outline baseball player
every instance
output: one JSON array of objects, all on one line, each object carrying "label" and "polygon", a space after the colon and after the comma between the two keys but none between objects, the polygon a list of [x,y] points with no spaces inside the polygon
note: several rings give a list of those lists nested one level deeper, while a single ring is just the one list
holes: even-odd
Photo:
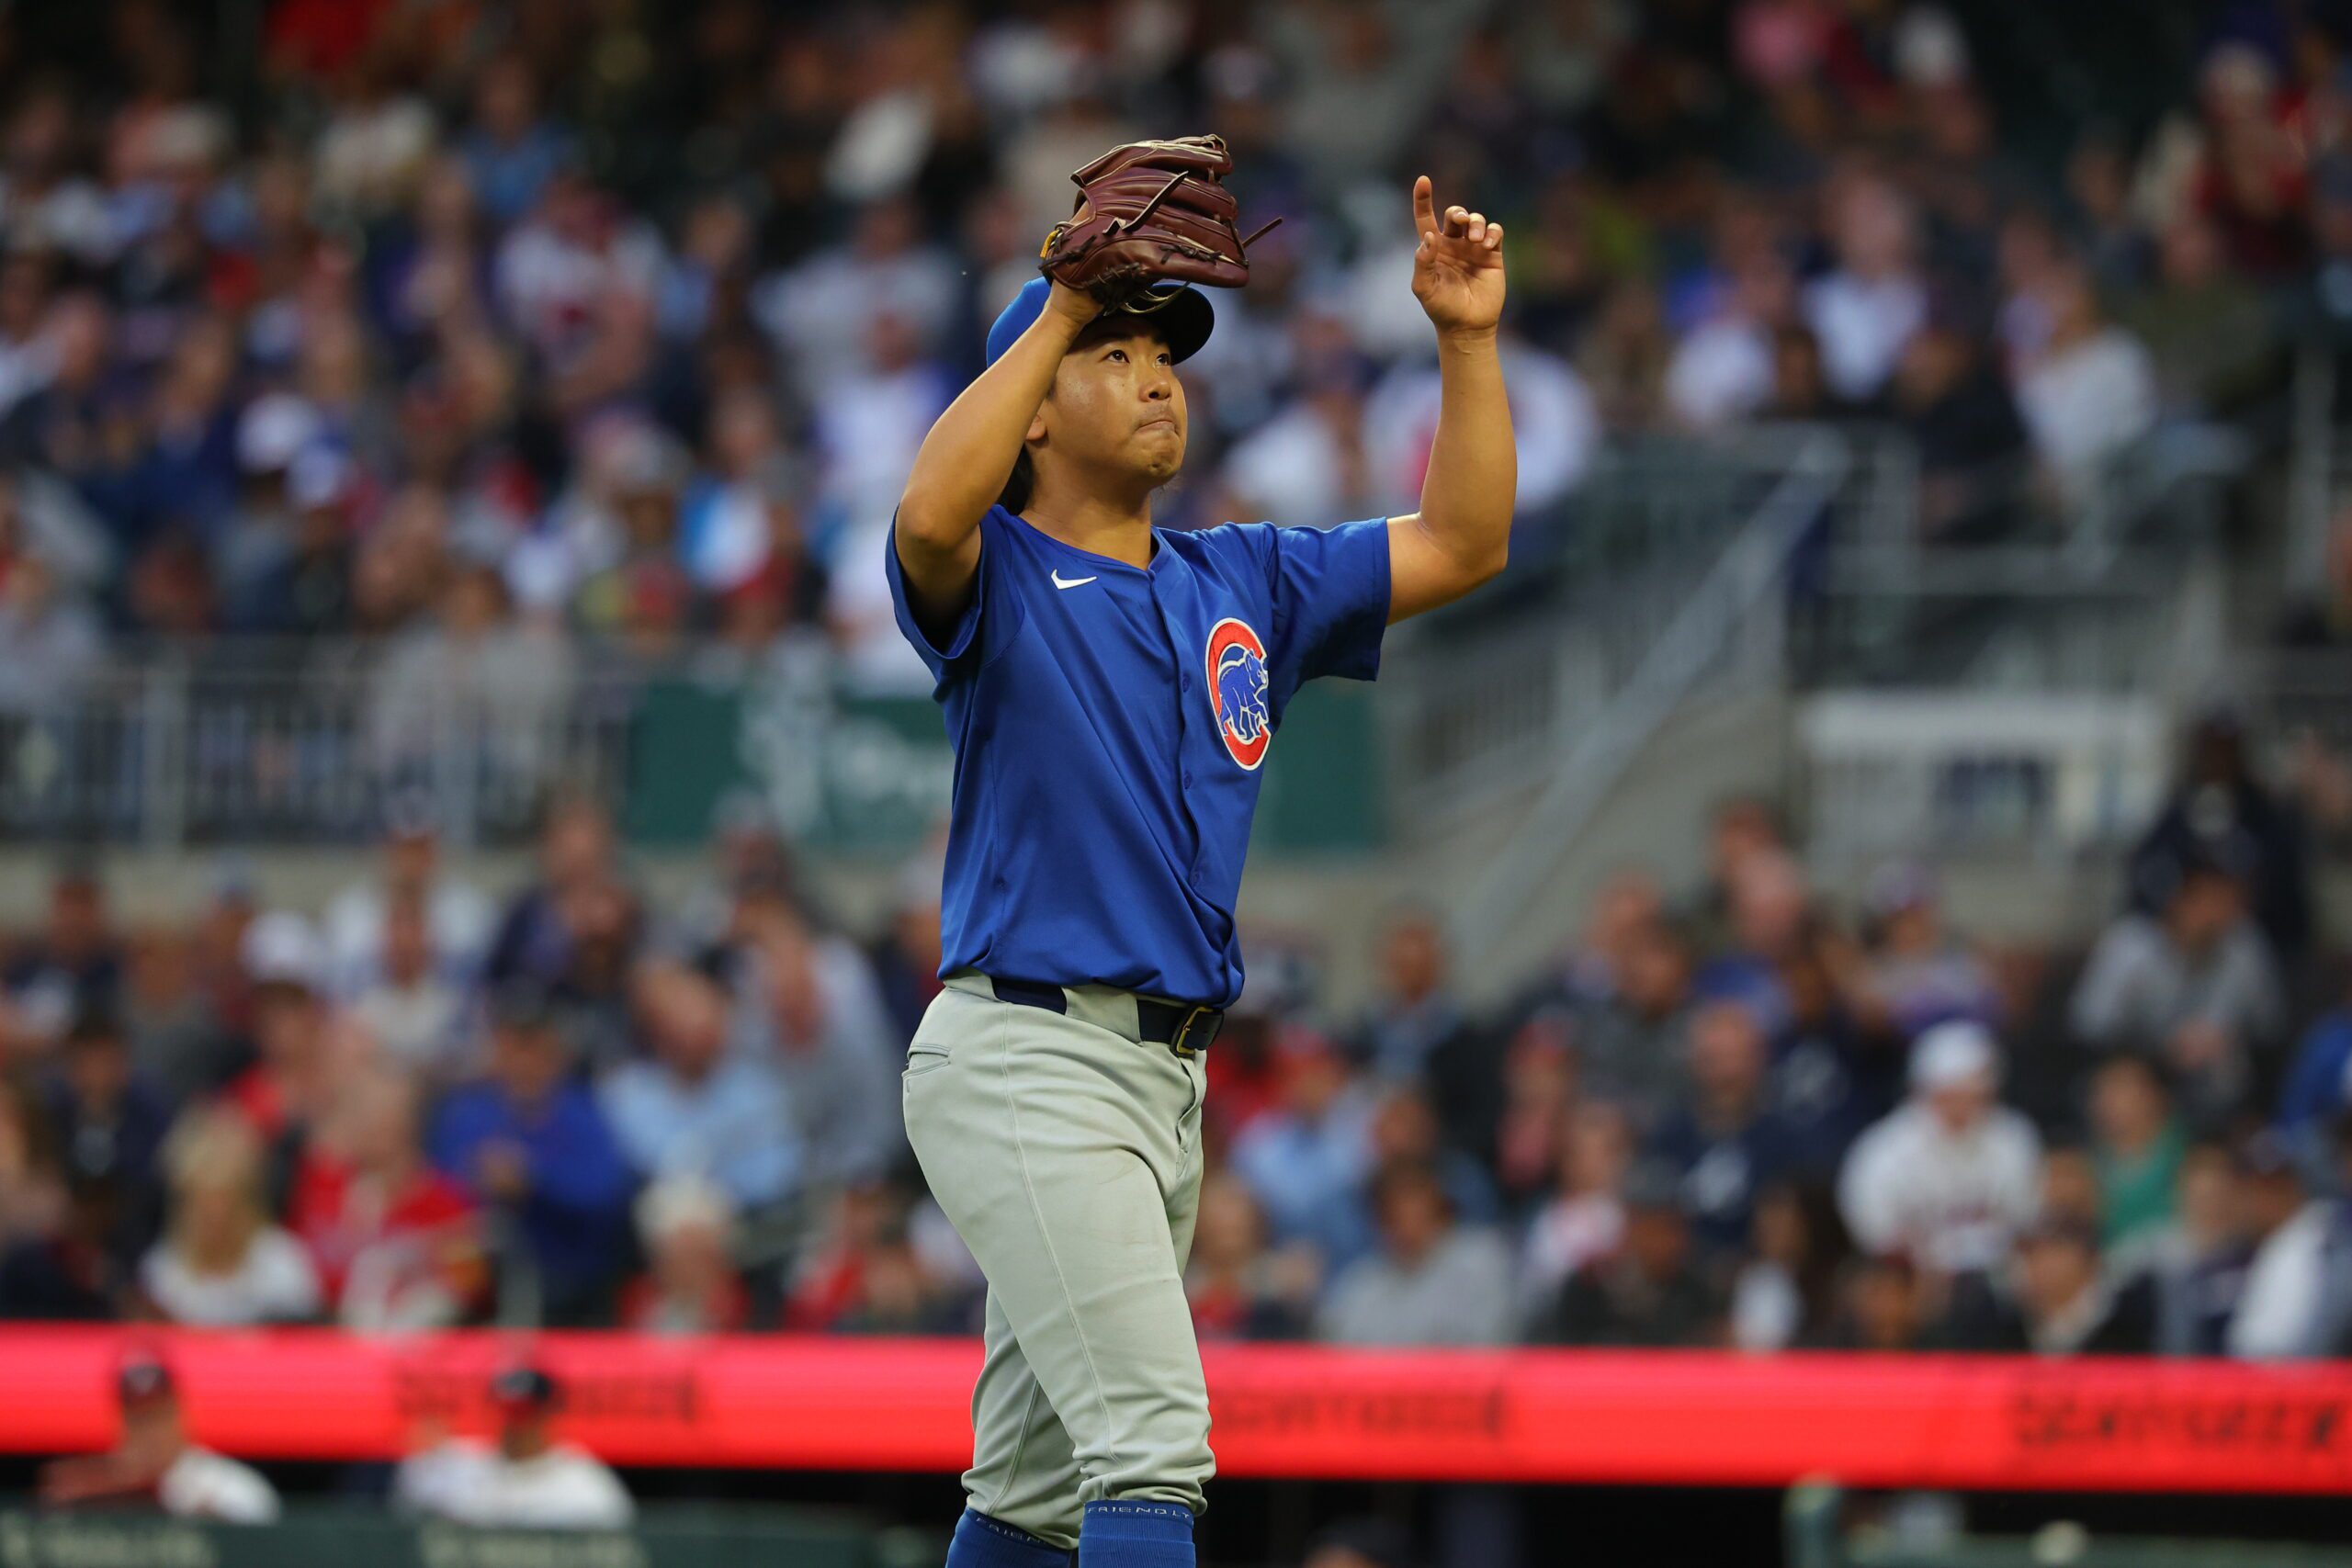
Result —
[{"label": "baseball player", "polygon": [[1209,336],[1213,308],[1190,283],[1247,279],[1215,137],[1121,148],[1080,172],[1078,213],[1048,239],[1042,276],[1022,288],[988,333],[987,367],[927,433],[900,501],[887,563],[899,626],[932,671],[956,759],[944,891],[943,988],[912,1040],[902,1078],[905,1122],[932,1190],[987,1274],[985,1360],[974,1397],[975,1453],[948,1568],[1061,1568],[1075,1547],[1082,1568],[1170,1568],[1194,1563],[1192,1531],[1212,1469],[1209,1405],[1182,1281],[1202,1174],[1203,1058],[1243,982],[1234,911],[1262,767],[1292,694],[1315,676],[1374,677],[1385,625],[1459,598],[1504,566],[1516,460],[1495,333],[1505,293],[1500,226],[1458,206],[1438,210],[1427,177],[1414,184],[1414,291],[1437,331],[1443,401],[1417,513],[1323,528],[1235,523],[1194,533],[1155,528],[1151,496],[1179,471],[1187,435],[1186,398],[1174,369]]}]

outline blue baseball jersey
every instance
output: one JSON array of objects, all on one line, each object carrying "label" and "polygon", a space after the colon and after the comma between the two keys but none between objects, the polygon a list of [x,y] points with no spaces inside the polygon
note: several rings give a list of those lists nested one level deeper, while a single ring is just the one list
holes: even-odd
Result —
[{"label": "blue baseball jersey", "polygon": [[893,533],[887,561],[899,625],[933,672],[956,761],[943,896],[943,976],[969,968],[1004,979],[1114,986],[1153,996],[1224,1006],[1238,998],[1244,979],[1234,914],[1263,763],[1289,698],[1305,681],[1324,675],[1374,679],[1391,602],[1385,520],[1321,529],[1230,524],[1200,532],[1155,530],[1152,561],[1143,569],[1069,547],[999,506],[983,517],[978,579],[970,602],[943,643],[927,637],[911,613]]}]

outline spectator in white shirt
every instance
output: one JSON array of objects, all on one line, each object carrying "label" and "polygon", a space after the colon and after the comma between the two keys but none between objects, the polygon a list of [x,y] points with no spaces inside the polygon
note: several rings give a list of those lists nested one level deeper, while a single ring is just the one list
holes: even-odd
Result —
[{"label": "spectator in white shirt", "polygon": [[1836,269],[1807,287],[1802,313],[1818,340],[1828,388],[1838,399],[1857,402],[1875,396],[1888,380],[1905,346],[1926,321],[1928,296],[1917,267],[1916,218],[1905,198],[1885,181],[1868,174],[1849,174],[1833,184],[1827,194],[1831,238],[1839,262]]},{"label": "spectator in white shirt", "polygon": [[2016,389],[2019,412],[2038,454],[2064,498],[2077,502],[2090,492],[2111,460],[2154,426],[2159,409],[2159,389],[2153,357],[2135,336],[2105,321],[2089,276],[2079,263],[2069,261],[2052,266],[2041,277],[2038,290],[2048,323],[2048,338],[2040,353],[2019,370]]},{"label": "spectator in white shirt", "polygon": [[[1517,515],[1523,517],[1540,513],[1571,491],[1585,478],[1603,436],[1600,412],[1586,382],[1567,362],[1506,332],[1498,345],[1510,395],[1518,463]],[[1373,460],[1375,495],[1389,496],[1399,510],[1412,506],[1419,493],[1434,435],[1441,379],[1435,364],[1407,361],[1381,379],[1363,406],[1363,437]]]},{"label": "spectator in white shirt", "polygon": [[188,1113],[172,1134],[164,1151],[173,1201],[165,1236],[147,1255],[139,1270],[139,1285],[159,1312],[171,1322],[207,1326],[240,1326],[304,1320],[318,1315],[322,1304],[319,1282],[306,1250],[291,1235],[268,1221],[261,1201],[262,1146],[247,1122],[231,1109],[202,1109]]},{"label": "spectator in white shirt", "polygon": [[382,1055],[426,1078],[446,1084],[462,1077],[468,1066],[464,995],[435,969],[427,908],[413,893],[395,893],[387,907],[377,973],[357,995],[351,1011]]},{"label": "spectator in white shirt", "polygon": [[[812,403],[820,405],[845,367],[864,368],[874,342],[871,329],[876,316],[887,312],[901,318],[922,343],[938,342],[954,315],[961,289],[956,264],[923,237],[920,210],[901,197],[874,202],[861,212],[847,243],[827,247],[789,270],[764,276],[755,287],[752,308],[761,324],[787,350],[794,378]],[[1068,186],[1063,184],[1060,203],[1067,217]]]},{"label": "spectator in white shirt", "polygon": [[1997,1103],[1998,1048],[1991,1032],[1978,1022],[1956,1020],[1929,1029],[1914,1045],[1910,1066],[1911,1098],[1861,1135],[1848,1156],[1838,1182],[1839,1208],[1860,1250],[1870,1253],[1906,1252],[1930,1269],[1949,1274],[1989,1270],[2007,1259],[2016,1237],[2034,1215],[2040,1192],[2041,1156],[2039,1137],[2026,1117]]},{"label": "spectator in white shirt", "polygon": [[441,867],[433,801],[422,793],[402,792],[387,805],[378,874],[346,887],[328,905],[322,923],[337,992],[346,996],[358,994],[382,976],[390,906],[403,895],[422,901],[434,959],[447,981],[462,985],[476,974],[496,930],[497,910],[484,892]]},{"label": "spectator in white shirt", "polygon": [[1536,1213],[1526,1232],[1520,1264],[1520,1298],[1523,1311],[1531,1316],[1556,1298],[1566,1280],[1594,1261],[1613,1255],[1623,1239],[1626,1219],[1622,1189],[1633,1161],[1634,1143],[1631,1122],[1620,1108],[1604,1100],[1590,1100],[1574,1111],[1562,1152],[1559,1190]]},{"label": "spectator in white shirt", "polygon": [[1252,517],[1321,527],[1340,520],[1379,513],[1396,499],[1393,487],[1384,488],[1365,427],[1364,396],[1371,368],[1350,344],[1347,323],[1329,314],[1309,314],[1295,324],[1293,334],[1301,394],[1253,433],[1237,442],[1226,462],[1222,479]]},{"label": "spectator in white shirt", "polygon": [[647,310],[653,299],[665,256],[660,231],[597,189],[576,168],[563,168],[548,180],[535,215],[510,231],[493,263],[494,286],[500,305],[530,345],[551,362],[562,363],[583,351],[626,308]]},{"label": "spectator in white shirt", "polygon": [[1775,389],[1775,333],[1793,317],[1794,283],[1784,261],[1767,250],[1743,262],[1732,279],[1720,308],[1685,335],[1677,345],[1667,372],[1666,397],[1673,414],[1694,431],[1715,429],[1754,415],[1770,400]]},{"label": "spectator in white shirt", "polygon": [[884,309],[872,318],[863,364],[844,367],[811,415],[820,459],[819,498],[824,508],[855,518],[893,512],[918,448],[931,425],[960,389],[940,362],[926,355],[915,326],[907,317]]},{"label": "spectator in white shirt", "polygon": [[148,1353],[136,1351],[125,1358],[117,1373],[116,1393],[122,1416],[122,1435],[115,1448],[102,1454],[68,1457],[49,1464],[40,1474],[40,1495],[48,1506],[117,1504],[130,1498],[149,1498],[170,1517],[247,1525],[271,1524],[280,1516],[280,1499],[269,1482],[249,1466],[196,1446],[187,1435],[175,1382],[167,1365]]},{"label": "spectator in white shirt", "polygon": [[[2305,1198],[2290,1149],[2267,1132],[2249,1152],[2246,1187],[2255,1221],[2262,1229],[2227,1336],[2228,1352],[2239,1358],[2268,1359],[2338,1357],[2352,1349],[2352,1201],[2339,1195]],[[2338,1119],[2334,1138],[2340,1182],[2352,1180],[2352,1113]]]},{"label": "spectator in white shirt", "polygon": [[495,1444],[451,1438],[404,1459],[393,1476],[392,1499],[397,1507],[468,1525],[515,1529],[618,1529],[628,1527],[634,1515],[633,1502],[616,1474],[585,1450],[556,1439],[552,1422],[561,1404],[561,1392],[549,1374],[526,1364],[507,1370],[495,1378],[491,1391],[502,1422]]}]

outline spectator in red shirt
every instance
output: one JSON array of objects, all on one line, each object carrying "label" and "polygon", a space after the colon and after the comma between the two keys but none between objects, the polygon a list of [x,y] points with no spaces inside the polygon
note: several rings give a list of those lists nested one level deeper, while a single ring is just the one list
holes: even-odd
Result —
[{"label": "spectator in red shirt", "polygon": [[277,1144],[322,1108],[328,1012],[318,990],[322,953],[309,922],[298,914],[277,910],[256,919],[243,934],[241,959],[254,990],[252,1042],[255,1061],[226,1087],[224,1098],[266,1144]]},{"label": "spectator in red shirt", "polygon": [[460,1186],[428,1165],[420,1145],[419,1094],[414,1081],[397,1069],[379,1066],[356,1074],[340,1086],[297,1165],[288,1215],[289,1227],[310,1252],[329,1305],[347,1326],[365,1329],[440,1327],[461,1319],[482,1293],[485,1272],[473,1205]]},{"label": "spectator in red shirt", "polygon": [[797,1273],[786,1308],[786,1327],[798,1331],[855,1333],[944,1333],[976,1329],[956,1288],[937,1275],[914,1249],[908,1230],[910,1204],[905,1191],[888,1182],[871,1182],[844,1190],[831,1215],[827,1234]]}]

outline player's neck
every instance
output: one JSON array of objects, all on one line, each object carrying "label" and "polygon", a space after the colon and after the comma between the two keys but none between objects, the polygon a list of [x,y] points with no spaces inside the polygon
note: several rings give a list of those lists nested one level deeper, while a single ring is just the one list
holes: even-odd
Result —
[{"label": "player's neck", "polygon": [[1153,550],[1149,490],[1131,497],[1099,493],[1057,494],[1041,491],[1022,513],[1023,519],[1055,539],[1080,549],[1141,568],[1148,565]]}]

